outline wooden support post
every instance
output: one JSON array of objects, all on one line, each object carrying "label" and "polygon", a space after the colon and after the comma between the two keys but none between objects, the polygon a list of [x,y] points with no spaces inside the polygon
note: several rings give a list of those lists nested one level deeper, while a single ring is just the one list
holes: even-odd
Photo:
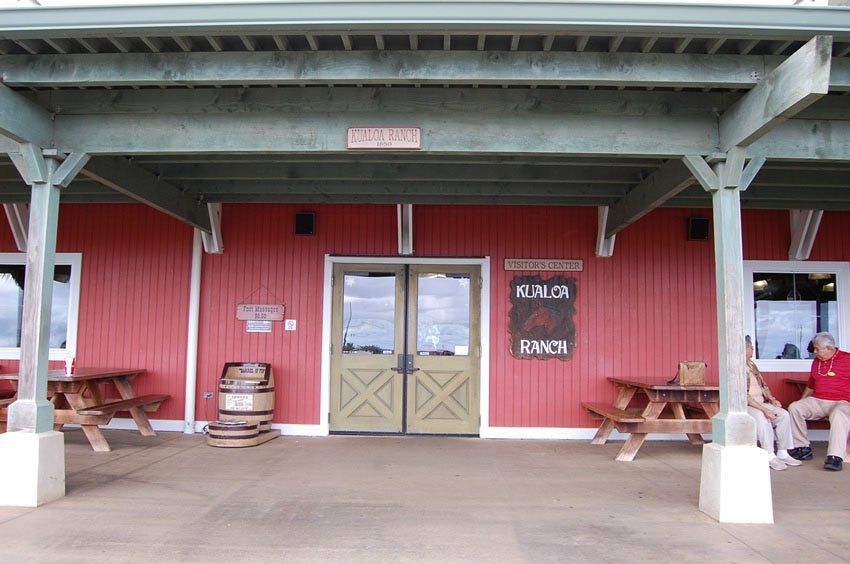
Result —
[{"label": "wooden support post", "polygon": [[[24,290],[21,350],[17,400],[9,406],[7,430],[40,433],[52,431],[54,420],[53,405],[47,401],[47,378],[50,328],[60,194],[60,187],[67,187],[90,158],[84,153],[71,154],[62,161],[56,151],[47,152],[31,144],[21,144],[18,152],[8,154],[31,190],[27,243],[26,276]],[[47,153],[51,158],[44,158]]]},{"label": "wooden support post", "polygon": [[823,214],[823,210],[790,210],[790,219],[791,241],[789,249],[789,260],[808,260],[816,237]]},{"label": "wooden support post", "polygon": [[726,155],[726,159],[709,166],[702,158],[686,157],[685,163],[704,188],[711,193],[713,206],[719,355],[720,395],[720,410],[712,419],[713,443],[703,446],[699,509],[721,522],[754,523],[773,523],[771,488],[767,452],[756,445],[755,420],[746,412],[747,382],[745,363],[743,295],[743,263],[740,194],[742,185],[750,181],[757,171],[751,170],[744,175],[745,151],[736,146]]},{"label": "wooden support post", "polygon": [[27,247],[26,242],[28,223],[29,209],[27,204],[23,203],[10,203],[3,206],[19,252],[26,252]]},{"label": "wooden support post", "polygon": [[200,229],[203,245],[205,252],[212,254],[219,254],[223,253],[223,241],[221,229],[222,203],[208,203],[207,208],[210,220],[211,231],[208,233]]},{"label": "wooden support post", "polygon": [[746,412],[747,382],[745,368],[743,295],[743,263],[740,194],[741,181],[744,177],[745,151],[739,147],[729,151],[726,159],[711,166],[700,157],[685,157],[684,162],[707,192],[711,193],[713,208],[718,326],[720,392],[721,396],[720,411],[712,420],[713,441],[721,445],[756,445],[755,422]]},{"label": "wooden support post", "polygon": [[737,186],[721,188],[712,192],[716,272],[719,356],[721,399],[721,411],[713,420],[713,437],[715,442],[725,445],[756,445],[754,420],[746,413],[747,381],[745,366],[743,295],[742,285],[743,267],[741,232],[740,195]]},{"label": "wooden support post", "polygon": [[596,256],[602,258],[608,258],[613,256],[616,235],[606,236],[610,208],[607,206],[599,206],[597,215],[598,219],[598,228],[596,246]]},{"label": "wooden support post", "polygon": [[398,244],[399,254],[404,256],[412,255],[414,251],[413,245],[412,204],[397,204],[398,235]]},{"label": "wooden support post", "polygon": [[57,167],[56,161],[43,159],[40,150],[27,150],[27,157],[18,162],[27,162],[28,169],[22,172],[24,177],[32,180],[25,283],[24,290],[21,353],[17,400],[9,406],[7,430],[43,433],[53,430],[53,405],[47,401],[47,380],[49,341],[57,226],[60,192],[51,179]]}]

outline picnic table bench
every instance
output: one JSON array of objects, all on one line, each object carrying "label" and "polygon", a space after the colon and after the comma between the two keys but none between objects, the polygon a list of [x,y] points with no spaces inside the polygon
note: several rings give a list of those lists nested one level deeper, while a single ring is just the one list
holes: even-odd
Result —
[{"label": "picnic table bench", "polygon": [[119,400],[91,406],[76,410],[79,415],[94,416],[111,416],[120,411],[127,411],[133,408],[140,407],[149,412],[157,410],[162,402],[169,399],[170,395],[160,394],[152,394],[127,399]]},{"label": "picnic table bench", "polygon": [[[115,369],[79,368],[74,374],[68,375],[62,370],[48,370],[48,395],[54,406],[54,422],[57,429],[66,424],[76,424],[80,426],[95,452],[104,452],[112,450],[98,426],[110,424],[116,413],[128,411],[143,436],[156,435],[145,412],[155,411],[171,396],[163,394],[150,394],[137,396],[131,384],[140,375],[144,373],[144,369]],[[15,398],[0,401],[0,430],[5,430],[9,406]],[[105,398],[104,393],[107,386],[113,386],[121,398]],[[18,374],[0,374],[0,380],[10,380],[16,386]]]}]

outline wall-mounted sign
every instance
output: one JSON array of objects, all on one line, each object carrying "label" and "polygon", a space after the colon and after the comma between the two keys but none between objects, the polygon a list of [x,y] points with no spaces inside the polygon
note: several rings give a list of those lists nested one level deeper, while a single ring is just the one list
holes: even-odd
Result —
[{"label": "wall-mounted sign", "polygon": [[530,271],[580,272],[583,271],[583,260],[579,259],[530,259],[506,258],[504,264],[505,271],[515,271],[519,270]]},{"label": "wall-mounted sign", "polygon": [[237,320],[259,320],[280,321],[284,320],[284,312],[285,308],[283,304],[237,304]]},{"label": "wall-mounted sign", "polygon": [[525,359],[535,358],[542,359],[555,358],[568,361],[574,349],[576,329],[573,318],[575,314],[576,281],[574,277],[555,276],[545,280],[539,275],[517,276],[511,282],[511,308],[509,316],[509,331],[511,335],[511,354],[515,357]]},{"label": "wall-mounted sign", "polygon": [[257,332],[272,333],[272,320],[246,320],[246,332]]},{"label": "wall-mounted sign", "polygon": [[347,149],[371,149],[394,150],[416,150],[421,148],[421,127],[351,127],[347,129],[346,144]]}]

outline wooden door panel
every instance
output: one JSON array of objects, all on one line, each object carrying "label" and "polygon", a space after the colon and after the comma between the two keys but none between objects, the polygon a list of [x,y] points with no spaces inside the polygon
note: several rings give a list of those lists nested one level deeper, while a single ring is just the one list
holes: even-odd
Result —
[{"label": "wooden door panel", "polygon": [[[411,267],[408,284],[410,289],[408,327],[408,341],[416,344],[414,363],[416,370],[408,375],[407,432],[421,434],[478,434],[480,422],[479,368],[480,340],[480,272],[479,267],[415,265]],[[433,293],[431,299],[421,299],[429,292]],[[425,283],[431,284],[431,289],[423,288]]]},{"label": "wooden door panel", "polygon": [[391,265],[336,265],[334,269],[330,406],[329,425],[331,431],[354,432],[382,432],[399,433],[403,431],[403,376],[392,370],[396,364],[396,356],[403,347],[403,267]]},{"label": "wooden door panel", "polygon": [[414,373],[413,381],[414,399],[414,411],[409,420],[408,431],[415,433],[439,433],[443,434],[458,433],[467,434],[477,432],[477,406],[473,406],[473,400],[478,398],[473,389],[473,380],[468,371],[425,371],[421,370]]},{"label": "wooden door panel", "polygon": [[339,400],[332,408],[332,416],[335,421],[335,426],[340,426],[349,431],[394,432],[401,432],[401,419],[400,415],[402,399],[401,383],[396,373],[389,370],[352,368],[340,373],[339,387],[335,396]]}]

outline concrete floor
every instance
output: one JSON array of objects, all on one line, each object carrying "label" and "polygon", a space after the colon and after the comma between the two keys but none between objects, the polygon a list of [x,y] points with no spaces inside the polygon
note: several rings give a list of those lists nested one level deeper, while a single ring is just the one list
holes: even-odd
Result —
[{"label": "concrete floor", "polygon": [[620,442],[596,447],[585,441],[526,441],[440,438],[334,436],[321,438],[282,437],[252,449],[208,448],[203,437],[161,432],[157,437],[143,437],[131,431],[105,431],[113,452],[93,453],[79,430],[66,431],[67,497],[36,509],[0,507],[0,561],[5,562],[488,562],[846,562],[850,555],[848,469],[834,474],[821,469],[826,444],[815,444],[816,458],[800,467],[772,473],[775,525],[721,525],[697,510],[701,449],[682,442],[648,442],[630,464],[614,461]]}]

